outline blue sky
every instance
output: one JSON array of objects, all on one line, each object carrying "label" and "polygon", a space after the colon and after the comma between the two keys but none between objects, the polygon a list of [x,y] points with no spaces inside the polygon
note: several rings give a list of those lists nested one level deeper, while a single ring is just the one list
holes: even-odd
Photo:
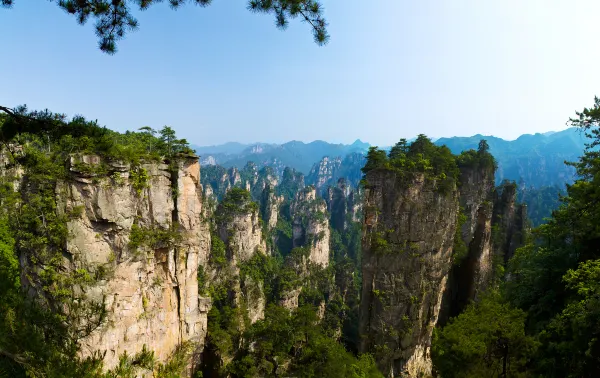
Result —
[{"label": "blue sky", "polygon": [[119,44],[119,52],[112,57],[99,51],[91,23],[83,27],[52,3],[45,0],[16,0],[13,10],[0,9],[0,73],[0,104],[10,106],[26,103],[32,109],[46,108],[71,115],[82,114],[116,130],[136,129],[144,124],[158,128],[167,123],[193,144],[206,145],[228,142],[272,142],[324,140],[349,144],[358,138],[373,144],[389,145],[401,138],[423,133],[434,137],[481,134],[513,139],[521,134],[564,129],[566,120],[576,111],[592,104],[594,95],[600,95],[600,79],[597,17],[600,13],[600,2],[596,0],[484,0],[323,0],[331,41],[323,48],[313,43],[309,25],[296,21],[285,31],[276,30],[272,16],[250,14],[244,0],[215,0],[208,9],[189,5],[172,12],[165,3],[137,15],[141,27]]}]

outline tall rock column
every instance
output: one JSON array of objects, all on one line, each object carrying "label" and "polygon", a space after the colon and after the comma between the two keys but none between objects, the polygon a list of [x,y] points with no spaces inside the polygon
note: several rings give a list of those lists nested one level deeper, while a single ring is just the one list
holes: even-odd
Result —
[{"label": "tall rock column", "polygon": [[[197,268],[206,261],[210,246],[208,229],[201,216],[202,202],[198,158],[186,157],[178,161],[173,172],[166,164],[150,163],[135,167],[125,164],[105,162],[99,156],[72,156],[70,165],[71,178],[57,183],[56,194],[58,211],[71,215],[66,223],[71,237],[67,240],[63,262],[64,274],[80,274],[84,272],[97,279],[87,286],[73,289],[83,302],[103,304],[106,310],[106,319],[92,332],[79,340],[83,357],[99,352],[106,352],[104,359],[106,369],[118,365],[119,356],[126,352],[131,355],[141,351],[144,345],[162,362],[166,361],[180,344],[191,341],[201,350],[207,331],[207,312],[211,301],[198,296]],[[23,282],[33,296],[42,293],[35,276],[38,269],[34,262],[24,258],[21,262],[30,279]],[[105,163],[110,173],[106,175],[90,174],[91,168]],[[174,188],[177,188],[177,198],[173,199]]]},{"label": "tall rock column", "polygon": [[528,231],[527,214],[527,205],[517,203],[517,188],[514,182],[505,181],[498,187],[494,193],[493,204],[493,243],[494,253],[502,257],[505,265],[514,254],[517,248],[524,244],[525,238]]},{"label": "tall rock column", "polygon": [[418,174],[411,179],[400,179],[394,171],[374,170],[367,174],[368,185],[365,190],[362,271],[363,277],[360,313],[361,352],[372,352],[381,371],[390,378],[406,374],[414,376],[431,374],[430,346],[433,329],[437,321],[451,263],[453,242],[459,208],[457,188],[445,193],[439,192],[435,181]]},{"label": "tall rock column", "polygon": [[315,186],[309,186],[298,192],[294,201],[290,207],[291,214],[293,221],[292,227],[293,239],[293,247],[306,247],[309,251],[309,261],[322,267],[327,267],[329,263],[329,247],[330,233],[327,215],[327,205],[323,199],[317,197]]},{"label": "tall rock column", "polygon": [[230,285],[229,289],[235,305],[245,310],[251,323],[263,318],[266,302],[266,298],[263,289],[263,283],[254,281],[251,277],[240,274],[240,268],[242,264],[249,261],[257,254],[267,254],[266,244],[263,238],[258,205],[252,201],[249,191],[238,188],[233,188],[219,205],[215,214],[217,221],[217,231],[226,246],[228,264],[220,270],[216,271],[212,282],[227,280]]}]

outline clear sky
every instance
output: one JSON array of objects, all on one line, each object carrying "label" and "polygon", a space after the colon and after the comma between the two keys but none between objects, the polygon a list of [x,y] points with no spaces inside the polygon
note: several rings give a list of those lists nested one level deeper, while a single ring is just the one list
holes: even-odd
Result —
[{"label": "clear sky", "polygon": [[206,145],[227,142],[272,142],[324,140],[349,144],[358,138],[373,144],[389,145],[401,138],[423,133],[434,137],[481,134],[513,139],[521,134],[564,129],[566,120],[576,111],[592,104],[594,95],[600,95],[600,51],[598,47],[600,0],[323,0],[331,41],[324,48],[314,44],[309,26],[296,20],[286,31],[276,30],[272,16],[253,14],[246,10],[246,0],[215,0],[208,9],[189,5],[172,12],[165,3],[137,15],[141,27],[119,44],[119,52],[112,57],[99,51],[91,23],[83,27],[48,0],[16,0],[13,10],[0,9],[0,104],[8,106],[26,104],[33,109],[47,108],[70,115],[81,114],[115,130],[136,129],[144,124],[158,128],[168,123],[193,144]]}]

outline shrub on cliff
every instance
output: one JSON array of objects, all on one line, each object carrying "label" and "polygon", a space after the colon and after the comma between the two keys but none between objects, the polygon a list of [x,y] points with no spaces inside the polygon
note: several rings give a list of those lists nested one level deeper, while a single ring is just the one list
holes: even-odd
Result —
[{"label": "shrub on cliff", "polygon": [[367,160],[365,166],[361,169],[364,175],[362,183],[367,185],[366,178],[368,173],[374,170],[386,170],[395,172],[401,181],[411,180],[417,173],[424,174],[426,179],[436,180],[438,191],[445,193],[452,189],[455,185],[459,177],[460,172],[457,165],[456,158],[446,146],[437,146],[431,142],[431,140],[421,133],[415,141],[409,145],[405,139],[401,139],[397,144],[393,146],[388,154],[377,147],[370,147],[367,156]]}]

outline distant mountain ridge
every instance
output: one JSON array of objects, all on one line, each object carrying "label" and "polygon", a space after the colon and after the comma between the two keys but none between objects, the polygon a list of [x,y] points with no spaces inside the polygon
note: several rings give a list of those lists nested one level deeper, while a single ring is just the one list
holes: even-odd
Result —
[{"label": "distant mountain ridge", "polygon": [[192,146],[201,158],[201,164],[217,164],[227,167],[236,167],[240,169],[250,161],[259,166],[271,166],[280,174],[285,167],[293,168],[306,175],[310,172],[314,164],[326,156],[335,157],[343,157],[352,153],[366,153],[370,145],[359,140],[349,145],[339,144],[333,144],[320,140],[307,143],[296,141],[292,141],[282,144],[257,143],[253,144],[227,143],[222,145],[203,147]]},{"label": "distant mountain ridge", "polygon": [[491,136],[476,135],[471,137],[461,137],[441,138],[435,141],[435,144],[440,145],[444,144],[450,148],[453,153],[459,153],[464,150],[475,149],[481,139],[487,140],[491,152],[498,162],[499,166],[495,176],[498,183],[504,179],[513,180],[521,186],[533,187],[554,186],[564,186],[564,184],[573,182],[577,177],[574,168],[563,163],[566,161],[576,161],[583,152],[586,141],[585,137],[577,128],[569,128],[563,131],[520,135],[517,139],[510,141]]},{"label": "distant mountain ridge", "polygon": [[[523,187],[532,187],[557,186],[561,187],[575,180],[575,171],[573,167],[565,165],[563,161],[575,161],[582,153],[587,139],[574,127],[562,131],[531,134],[525,134],[511,141],[492,136],[475,135],[470,137],[461,137],[439,138],[434,143],[438,145],[446,145],[455,153],[470,149],[476,149],[481,138],[487,140],[491,152],[497,160],[499,166],[496,175],[497,184],[505,179],[514,180]],[[200,156],[202,165],[219,165],[241,169],[250,161],[259,167],[270,166],[280,177],[285,167],[292,168],[308,177],[310,182],[321,183],[334,181],[343,173],[352,172],[351,181],[356,181],[356,176],[365,160],[355,157],[349,159],[349,155],[365,154],[371,145],[360,140],[348,145],[330,143],[319,140],[308,143],[293,141],[281,144],[256,143],[252,144],[228,143],[222,145],[203,147],[193,147]],[[397,141],[389,141],[392,146]]]}]

